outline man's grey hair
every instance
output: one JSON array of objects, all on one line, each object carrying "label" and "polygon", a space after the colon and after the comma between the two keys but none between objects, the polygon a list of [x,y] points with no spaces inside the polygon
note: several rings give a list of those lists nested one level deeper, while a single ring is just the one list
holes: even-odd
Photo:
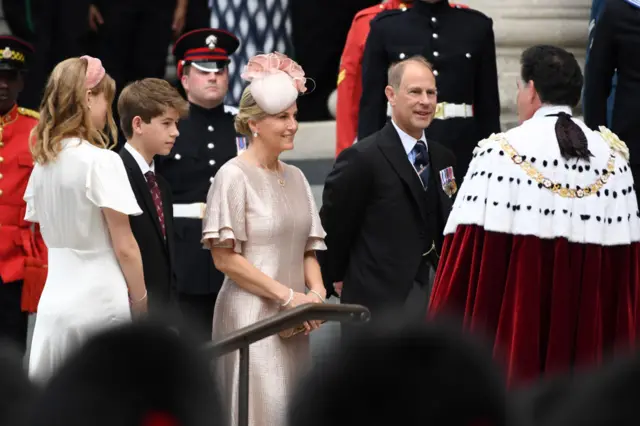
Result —
[{"label": "man's grey hair", "polygon": [[391,65],[388,69],[388,83],[394,90],[398,90],[400,86],[406,65],[407,63],[411,62],[421,64],[428,68],[433,73],[433,67],[431,63],[424,57],[420,55],[415,55],[400,61],[396,62]]}]

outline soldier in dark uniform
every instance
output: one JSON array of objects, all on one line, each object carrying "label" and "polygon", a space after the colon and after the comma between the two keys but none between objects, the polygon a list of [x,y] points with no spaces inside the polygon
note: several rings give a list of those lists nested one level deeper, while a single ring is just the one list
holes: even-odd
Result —
[{"label": "soldier in dark uniform", "polygon": [[224,275],[215,268],[209,251],[203,249],[201,242],[203,214],[208,190],[219,168],[245,148],[245,139],[237,135],[233,124],[238,109],[223,104],[228,88],[229,76],[228,72],[229,56],[235,52],[239,45],[239,39],[227,31],[215,29],[198,29],[183,35],[175,44],[174,54],[178,62],[177,74],[186,93],[190,106],[189,117],[179,123],[179,135],[170,154],[156,161],[156,170],[170,183],[174,202],[174,216],[177,287],[178,302],[185,317],[201,328],[207,338],[211,338],[211,331],[214,306]]},{"label": "soldier in dark uniform", "polygon": [[474,148],[478,141],[500,131],[500,108],[494,35],[491,19],[479,12],[469,8],[450,7],[448,0],[417,0],[411,8],[403,8],[382,12],[372,20],[370,31],[365,47],[362,66],[363,82],[358,128],[358,140],[363,138],[381,129],[386,122],[387,104],[384,89],[387,84],[387,70],[392,63],[418,54],[428,59],[434,67],[438,94],[438,105],[433,123],[425,130],[427,138],[432,138],[441,142],[455,153],[457,160],[456,167],[458,182],[464,177]]}]

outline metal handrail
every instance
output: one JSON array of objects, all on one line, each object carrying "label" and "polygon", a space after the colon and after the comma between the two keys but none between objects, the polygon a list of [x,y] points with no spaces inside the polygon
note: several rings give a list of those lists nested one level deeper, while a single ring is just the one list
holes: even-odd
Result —
[{"label": "metal handrail", "polygon": [[205,345],[205,351],[213,357],[219,357],[234,351],[239,350],[239,372],[238,413],[239,426],[248,426],[249,396],[249,345],[287,329],[297,326],[306,321],[367,322],[370,318],[370,311],[365,307],[360,305],[338,304],[305,304],[290,310],[284,311],[274,316],[240,329],[217,341]]}]

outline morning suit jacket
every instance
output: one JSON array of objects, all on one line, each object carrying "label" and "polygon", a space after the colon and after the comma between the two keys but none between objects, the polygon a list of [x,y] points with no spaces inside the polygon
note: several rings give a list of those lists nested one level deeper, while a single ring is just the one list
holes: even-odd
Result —
[{"label": "morning suit jacket", "polygon": [[332,282],[344,281],[341,302],[361,304],[373,311],[400,306],[405,302],[415,281],[428,286],[429,265],[438,262],[433,251],[427,256],[423,256],[435,245],[435,252],[440,253],[443,241],[443,230],[454,200],[444,193],[438,171],[454,166],[455,157],[451,151],[433,140],[427,140],[431,172],[430,182],[426,191],[409,159],[394,125],[389,122],[385,127],[343,151],[338,157],[333,169],[326,180],[320,217],[327,235],[325,241],[329,250],[318,253],[325,283],[332,292]]},{"label": "morning suit jacket", "polygon": [[640,123],[637,104],[640,97],[640,33],[640,2],[636,2],[621,0],[608,0],[595,26],[592,44],[585,70],[584,108],[585,123],[591,128],[597,130],[599,126],[607,126],[607,102],[611,89],[613,76],[617,68],[617,83],[610,128],[629,146],[631,165],[640,165]]},{"label": "morning suit jacket", "polygon": [[119,152],[125,166],[131,186],[141,209],[143,213],[137,216],[130,216],[131,228],[139,246],[142,257],[144,275],[148,296],[150,310],[158,307],[168,309],[175,288],[173,222],[173,217],[171,191],[168,184],[160,175],[156,174],[156,178],[162,197],[166,236],[166,241],[163,236],[157,213],[148,184],[138,164],[132,155],[123,147]]}]

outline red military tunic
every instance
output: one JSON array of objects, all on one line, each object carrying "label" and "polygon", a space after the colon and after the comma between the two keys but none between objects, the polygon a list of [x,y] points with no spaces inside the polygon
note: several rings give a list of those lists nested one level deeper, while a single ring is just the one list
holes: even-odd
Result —
[{"label": "red military tunic", "polygon": [[[26,206],[23,197],[34,163],[29,147],[29,134],[38,122],[38,113],[15,105],[7,114],[0,118],[0,276],[5,284],[24,280],[27,274],[27,281],[33,276],[26,272],[33,264],[42,262],[41,267],[46,265],[47,251],[38,226],[24,220]],[[23,292],[31,290],[30,283],[25,282]],[[38,281],[42,281],[42,274],[35,274],[39,276]],[[23,296],[23,310],[25,305]]]},{"label": "red military tunic", "polygon": [[[369,32],[371,20],[379,13],[387,10],[407,8],[411,6],[411,2],[402,2],[398,0],[386,0],[380,4],[366,8],[357,13],[352,22],[341,58],[337,86],[336,129],[336,156],[343,150],[353,144],[357,136],[359,103],[362,92],[362,74],[361,67],[363,54],[366,41]],[[450,3],[451,7],[465,8],[468,6]]]}]

